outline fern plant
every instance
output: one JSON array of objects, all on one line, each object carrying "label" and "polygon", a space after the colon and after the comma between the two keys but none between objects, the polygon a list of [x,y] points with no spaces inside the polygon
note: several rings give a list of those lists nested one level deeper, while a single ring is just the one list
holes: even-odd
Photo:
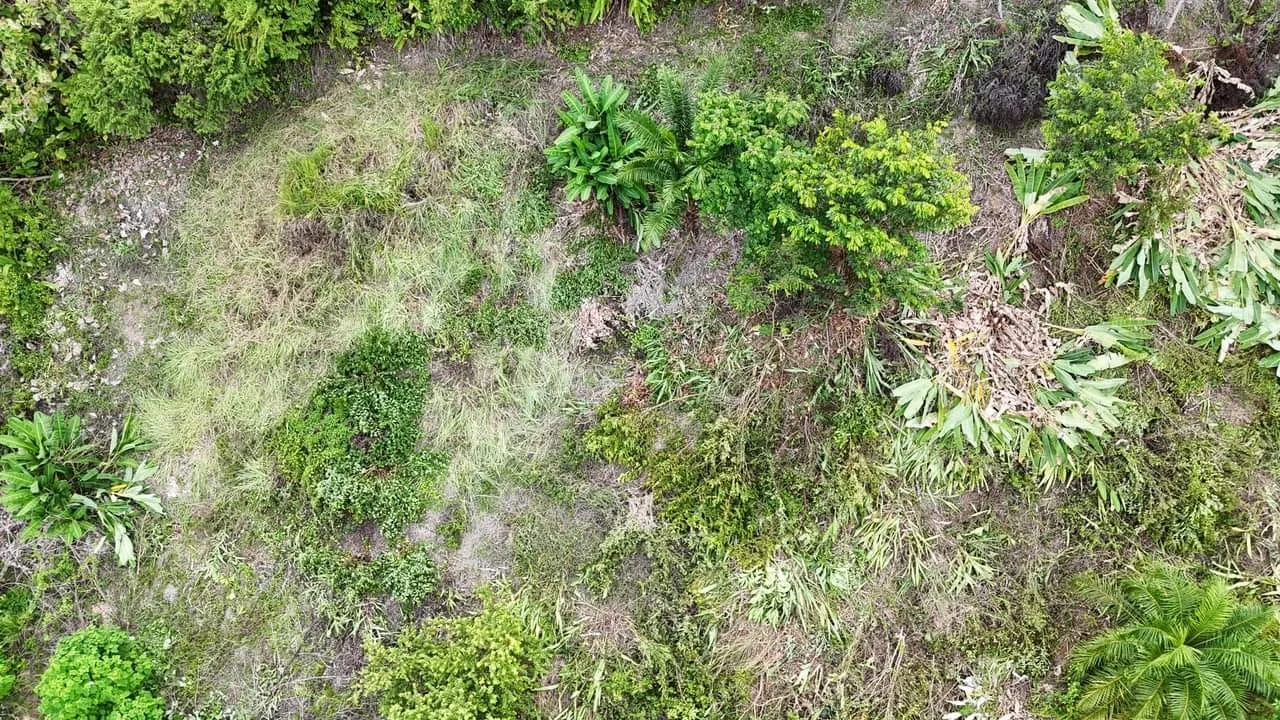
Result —
[{"label": "fern plant", "polygon": [[662,67],[657,72],[657,100],[656,115],[638,110],[627,111],[620,116],[620,123],[637,149],[637,156],[624,167],[622,175],[627,181],[642,185],[649,189],[654,197],[651,205],[636,216],[637,247],[642,251],[659,246],[663,238],[684,218],[696,217],[697,209],[693,195],[706,185],[706,171],[703,163],[689,144],[696,107],[696,98],[685,83],[673,69]]},{"label": "fern plant", "polygon": [[1280,647],[1275,610],[1265,605],[1238,601],[1224,581],[1215,578],[1202,586],[1169,569],[1159,569],[1109,586],[1090,588],[1107,613],[1124,624],[1085,643],[1074,652],[1070,671],[1078,694],[1073,714],[1080,720],[1108,720],[1112,718],[1139,718],[1153,720],[1244,720],[1274,715],[1269,704],[1280,697]]},{"label": "fern plant", "polygon": [[11,416],[0,444],[10,449],[0,460],[0,505],[26,525],[21,536],[27,539],[44,533],[73,543],[95,526],[112,539],[119,564],[130,564],[136,559],[127,526],[140,512],[163,513],[158,498],[147,491],[146,482],[155,469],[133,457],[144,445],[131,419],[126,419],[120,431],[112,433],[105,455],[100,455],[93,444],[86,442],[79,417],[57,413],[51,416],[37,412],[31,420]]}]

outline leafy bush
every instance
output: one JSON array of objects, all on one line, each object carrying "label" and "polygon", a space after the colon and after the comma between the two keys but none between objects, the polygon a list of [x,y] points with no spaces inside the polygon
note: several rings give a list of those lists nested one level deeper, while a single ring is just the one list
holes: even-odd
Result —
[{"label": "leafy bush", "polygon": [[769,193],[772,206],[767,218],[779,237],[758,248],[758,252],[771,253],[775,242],[796,260],[786,290],[809,289],[816,285],[840,287],[872,302],[891,294],[908,298],[915,290],[901,280],[903,267],[927,260],[927,253],[913,233],[925,231],[944,231],[966,223],[977,209],[969,201],[970,187],[966,178],[953,167],[952,160],[939,154],[936,141],[943,127],[940,123],[918,132],[890,130],[883,119],[864,121],[837,111],[832,123],[820,133],[811,150],[794,147],[783,149],[775,162],[779,169]]},{"label": "leafy bush", "polygon": [[368,663],[359,680],[362,694],[379,696],[379,712],[388,720],[413,720],[417,718],[435,718],[455,720],[513,720],[533,713],[533,695],[550,657],[538,623],[528,624],[512,604],[501,604],[489,598],[479,614],[467,617],[435,618],[401,632],[393,645],[372,645],[367,648]]},{"label": "leafy bush", "polygon": [[144,446],[131,419],[126,419],[119,432],[113,432],[104,455],[85,439],[79,417],[56,413],[52,416],[37,412],[31,420],[10,416],[0,444],[10,449],[0,460],[1,505],[25,525],[22,538],[47,534],[73,543],[95,526],[113,540],[117,560],[123,565],[134,561],[134,552],[127,525],[142,511],[162,513],[158,498],[146,491],[145,483],[155,469],[134,457]]},{"label": "leafy bush", "polygon": [[419,607],[439,586],[440,572],[427,548],[419,546],[402,547],[383,553],[372,559],[363,559],[330,546],[316,543],[304,547],[301,557],[302,565],[308,572],[326,581],[338,596],[339,601],[353,607],[367,596],[376,595],[390,596],[407,611]]},{"label": "leafy bush", "polygon": [[636,145],[624,140],[624,132],[619,122],[628,94],[628,90],[607,76],[598,85],[577,68],[575,75],[581,98],[567,92],[562,95],[567,108],[558,112],[565,128],[546,151],[549,165],[555,175],[564,180],[566,195],[571,200],[594,201],[600,204],[608,214],[638,209],[646,204],[647,196],[641,184],[626,179],[621,172],[636,150]]},{"label": "leafy bush", "polygon": [[1170,69],[1164,55],[1166,46],[1160,39],[1113,27],[1101,37],[1099,58],[1074,66],[1065,64],[1050,85],[1047,120],[1042,129],[1052,162],[1075,169],[1101,186],[1109,186],[1114,180],[1134,178],[1144,168],[1178,167],[1205,154],[1210,147],[1201,130],[1201,109],[1194,102],[1188,84]]},{"label": "leafy bush", "polygon": [[64,249],[62,240],[56,233],[48,209],[37,199],[22,201],[4,184],[0,184],[0,315],[8,324],[10,333],[20,340],[37,336],[42,332],[45,312],[51,300],[51,293],[44,279],[56,258]]},{"label": "leafy bush", "polygon": [[36,693],[40,700],[40,711],[45,720],[159,720],[164,717],[164,703],[154,692],[156,685],[156,664],[133,638],[120,629],[109,627],[88,627],[60,640],[47,668],[36,687]]},{"label": "leafy bush", "polygon": [[301,58],[315,37],[319,0],[205,0],[199,3],[164,0],[148,3],[131,0],[72,0],[70,6],[81,27],[80,58],[75,71],[63,84],[63,99],[70,117],[100,134],[143,137],[155,124],[171,116],[189,123],[202,133],[221,129],[231,114],[248,103],[268,95],[280,63]]},{"label": "leafy bush", "polygon": [[305,407],[287,415],[273,442],[283,473],[306,489],[317,512],[333,521],[347,516],[356,521],[375,520],[387,535],[397,534],[405,524],[419,518],[447,461],[440,452],[417,450],[421,414],[429,384],[428,364],[431,348],[423,336],[413,332],[394,332],[375,327],[336,359],[334,374],[321,382]]},{"label": "leafy bush", "polygon": [[1280,648],[1275,610],[1265,605],[1238,601],[1224,581],[1215,578],[1201,586],[1168,569],[1159,569],[1094,591],[1107,613],[1125,624],[1093,639],[1074,651],[1070,672],[1076,690],[1075,717],[1086,719],[1120,717],[1185,718],[1192,720],[1217,720],[1272,717],[1268,703],[1280,697]]},{"label": "leafy bush", "polygon": [[59,84],[76,62],[78,51],[75,41],[75,26],[70,22],[68,7],[60,0],[25,0],[0,4],[0,167],[7,168],[7,173],[23,175],[36,173],[41,159],[48,157],[66,157],[63,145],[75,139],[76,133],[61,110]]},{"label": "leafy bush", "polygon": [[19,670],[16,661],[12,660],[3,650],[0,650],[0,702],[3,702],[12,692],[17,682],[17,674]]},{"label": "leafy bush", "polygon": [[690,146],[706,159],[706,182],[692,191],[703,211],[724,221],[731,226],[745,229],[750,236],[767,237],[771,230],[767,217],[771,206],[769,195],[771,181],[777,170],[775,159],[781,149],[797,141],[788,134],[808,118],[810,108],[803,102],[774,92],[760,98],[736,92],[707,94],[701,97],[693,123]]}]

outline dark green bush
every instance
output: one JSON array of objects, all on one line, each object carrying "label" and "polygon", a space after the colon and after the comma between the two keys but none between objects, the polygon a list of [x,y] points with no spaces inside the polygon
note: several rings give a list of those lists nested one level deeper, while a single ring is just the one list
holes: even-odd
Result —
[{"label": "dark green bush", "polygon": [[77,134],[61,110],[59,85],[76,62],[78,54],[75,25],[70,22],[68,5],[61,0],[24,0],[20,2],[0,3],[0,95],[0,168],[6,168],[6,174],[28,175],[37,173],[41,159],[65,157],[64,145],[76,138]]},{"label": "dark green bush", "polygon": [[173,116],[204,133],[222,129],[231,114],[248,103],[267,96],[283,62],[300,59],[317,36],[320,6],[318,0],[204,0],[198,3],[173,0],[145,3],[128,0],[72,0],[70,6],[80,25],[80,58],[76,69],[63,86],[63,101],[71,118],[100,134],[142,137],[156,124]]},{"label": "dark green bush", "polygon": [[306,490],[317,512],[330,519],[375,520],[387,535],[397,534],[405,524],[418,518],[433,494],[435,484],[448,460],[438,451],[418,451],[419,424],[429,382],[428,363],[433,349],[422,335],[409,331],[395,332],[377,328],[370,330],[336,360],[334,374],[321,382],[306,406],[287,415],[273,442],[282,471]]},{"label": "dark green bush", "polygon": [[0,316],[8,325],[9,332],[17,339],[23,340],[37,336],[42,332],[45,313],[52,297],[45,280],[57,258],[65,249],[62,239],[57,235],[54,222],[48,208],[37,198],[26,200],[19,199],[6,184],[0,183]]},{"label": "dark green bush", "polygon": [[1106,190],[1114,180],[1132,178],[1145,168],[1155,170],[1178,167],[1209,152],[1209,143],[1202,128],[1202,108],[1196,104],[1188,84],[1170,68],[1165,57],[1166,45],[1161,39],[1113,27],[1102,37],[1100,55],[1077,66],[1063,65],[1049,87],[1048,118],[1042,128],[1051,161],[1076,170]]},{"label": "dark green bush", "polygon": [[419,546],[402,547],[383,553],[372,559],[362,559],[328,545],[313,544],[305,547],[300,555],[301,564],[307,572],[325,581],[338,597],[338,601],[354,607],[367,596],[389,596],[407,611],[415,610],[438,588],[441,573],[427,548]]},{"label": "dark green bush", "polygon": [[403,46],[406,42],[438,33],[456,31],[472,26],[482,15],[471,0],[338,0],[332,4],[329,17],[329,45],[351,50],[373,36],[393,42],[397,47]]},{"label": "dark green bush", "polygon": [[132,637],[120,629],[109,627],[90,627],[63,638],[58,644],[47,668],[36,687],[40,711],[45,720],[159,720],[164,717],[164,703],[154,692],[156,685],[156,664]]},{"label": "dark green bush", "polygon": [[550,658],[540,627],[531,627],[511,606],[489,599],[479,614],[465,617],[432,619],[398,634],[393,645],[374,644],[367,647],[368,663],[359,680],[362,694],[378,696],[379,711],[386,720],[415,720],[419,718],[448,718],[452,720],[510,720],[533,715],[533,698]]}]

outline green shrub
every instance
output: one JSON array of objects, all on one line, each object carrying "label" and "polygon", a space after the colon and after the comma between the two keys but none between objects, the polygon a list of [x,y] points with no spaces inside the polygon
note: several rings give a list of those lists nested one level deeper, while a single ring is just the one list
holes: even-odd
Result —
[{"label": "green shrub", "polygon": [[976,209],[969,200],[970,188],[967,178],[954,169],[953,160],[938,153],[937,140],[943,126],[940,122],[920,131],[890,130],[883,119],[864,121],[837,111],[832,123],[820,133],[812,148],[783,148],[777,159],[778,173],[769,192],[772,206],[766,218],[778,236],[765,243],[755,242],[759,254],[773,253],[775,244],[794,259],[790,278],[779,283],[787,291],[823,286],[842,289],[872,302],[894,295],[906,300],[922,301],[907,268],[927,262],[927,252],[913,234],[948,230],[968,222]]},{"label": "green shrub", "polygon": [[1221,578],[1200,585],[1170,570],[1162,569],[1119,581],[1113,586],[1093,590],[1108,614],[1124,624],[1085,643],[1074,652],[1070,668],[1075,698],[1074,717],[1086,720],[1120,717],[1143,717],[1156,719],[1218,720],[1273,717],[1269,703],[1280,697],[1280,647],[1275,609],[1261,604],[1238,601]]},{"label": "green shrub", "polygon": [[119,433],[113,433],[105,454],[86,441],[79,417],[56,413],[52,416],[37,412],[31,420],[10,416],[0,443],[9,450],[0,459],[0,505],[25,524],[21,537],[27,538],[47,534],[73,543],[95,527],[112,539],[118,561],[123,565],[135,560],[128,525],[141,512],[162,513],[158,498],[146,491],[145,483],[155,469],[134,457],[145,447],[131,419],[126,419]]},{"label": "green shrub", "polygon": [[354,50],[368,35],[391,41],[399,48],[409,41],[438,33],[462,30],[476,22],[481,16],[472,0],[337,0],[332,6],[329,17],[329,45]]},{"label": "green shrub", "polygon": [[621,172],[636,151],[635,145],[627,141],[619,120],[628,95],[628,90],[607,75],[598,85],[577,68],[575,76],[581,98],[567,91],[563,96],[567,108],[558,112],[565,128],[546,151],[549,165],[554,174],[565,182],[565,193],[570,200],[597,202],[608,214],[639,209],[647,203],[648,198],[641,184],[626,179]]},{"label": "green shrub", "polygon": [[621,265],[634,259],[634,253],[628,248],[597,235],[573,248],[581,257],[580,265],[558,272],[551,288],[550,303],[553,308],[560,310],[575,310],[586,299],[599,296],[614,297],[622,294],[629,284]]},{"label": "green shrub", "polygon": [[272,441],[283,473],[305,489],[318,513],[330,519],[375,520],[387,535],[394,535],[422,514],[434,491],[434,486],[448,462],[439,451],[418,451],[419,424],[429,382],[428,364],[432,348],[422,335],[410,331],[394,332],[375,327],[336,359],[334,374],[321,382],[305,407],[288,414]]},{"label": "green shrub", "polygon": [[64,145],[75,139],[76,133],[62,111],[59,84],[78,60],[75,27],[66,4],[60,0],[24,0],[0,4],[0,90],[0,168],[6,168],[6,174],[32,175],[38,170],[40,160],[48,158],[65,158]]},{"label": "green shrub", "polygon": [[20,341],[42,334],[45,313],[51,300],[51,293],[44,280],[56,259],[65,249],[61,238],[57,235],[47,207],[37,199],[24,201],[15,196],[6,184],[0,184],[0,315],[8,324],[9,332]]},{"label": "green shrub", "polygon": [[1100,56],[1076,66],[1064,64],[1049,87],[1048,117],[1042,129],[1052,162],[1080,171],[1080,176],[1090,178],[1099,187],[1108,188],[1114,180],[1132,178],[1145,168],[1177,168],[1207,153],[1210,146],[1202,130],[1202,109],[1195,102],[1187,82],[1176,75],[1165,59],[1166,44],[1157,38],[1113,27],[1102,38]]},{"label": "green shrub", "polygon": [[744,229],[751,237],[769,237],[771,230],[767,216],[771,207],[769,192],[772,180],[777,171],[775,160],[780,149],[799,142],[791,134],[809,117],[809,107],[802,101],[772,93],[762,98],[735,93],[711,93],[700,97],[689,144],[703,159],[706,170],[706,181],[693,189],[693,195],[703,212],[719,218],[730,226]]},{"label": "green shrub", "polygon": [[363,598],[375,595],[388,596],[400,604],[404,610],[410,611],[420,606],[439,586],[440,572],[427,548],[419,546],[400,547],[371,559],[363,559],[328,545],[313,542],[300,553],[301,564],[308,573],[325,581],[338,597],[338,601],[349,607],[357,606]]},{"label": "green shrub", "polygon": [[16,661],[11,659],[3,650],[0,650],[0,703],[2,703],[12,692],[17,682],[17,675],[19,667]]},{"label": "green shrub", "polygon": [[231,113],[270,93],[272,80],[283,62],[300,59],[314,39],[320,6],[318,0],[204,0],[200,2],[121,0],[72,0],[70,6],[81,27],[80,58],[75,71],[63,85],[63,99],[70,117],[100,134],[142,137],[157,123],[173,116],[204,133],[222,129]]},{"label": "green shrub", "polygon": [[60,640],[47,668],[36,687],[40,711],[45,720],[159,720],[164,717],[164,703],[154,692],[156,685],[156,664],[133,638],[120,629],[109,627],[88,627]]},{"label": "green shrub", "polygon": [[479,614],[465,617],[432,619],[398,634],[394,645],[370,645],[367,649],[368,663],[359,680],[361,693],[378,696],[379,713],[387,720],[414,720],[422,717],[443,720],[513,720],[533,714],[533,697],[550,657],[539,626],[527,624],[514,607],[489,599]]}]

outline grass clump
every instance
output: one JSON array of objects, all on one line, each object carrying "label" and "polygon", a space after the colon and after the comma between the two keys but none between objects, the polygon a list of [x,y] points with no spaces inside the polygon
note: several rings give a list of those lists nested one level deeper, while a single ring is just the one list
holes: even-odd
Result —
[{"label": "grass clump", "polygon": [[110,627],[88,627],[64,638],[59,642],[48,667],[36,687],[41,715],[48,720],[81,720],[98,719],[159,720],[164,717],[164,701],[155,694],[157,665],[136,640],[121,629]]},{"label": "grass clump", "polygon": [[406,179],[407,163],[402,162],[389,173],[337,180],[326,177],[325,170],[335,150],[334,144],[322,143],[310,151],[294,155],[287,160],[279,181],[278,198],[280,213],[288,217],[330,217],[341,211],[361,209],[389,213],[399,207]]},{"label": "grass clump", "polygon": [[395,534],[424,511],[431,498],[434,484],[448,462],[442,452],[418,450],[419,424],[429,383],[428,362],[432,348],[420,333],[373,328],[356,341],[355,345],[337,357],[334,374],[321,382],[306,406],[287,415],[273,442],[282,471],[305,489],[318,513],[330,519],[374,520],[387,535]]},{"label": "grass clump", "polygon": [[575,249],[580,259],[578,264],[557,274],[551,289],[550,304],[555,310],[574,310],[586,299],[600,296],[611,297],[620,295],[628,286],[628,279],[621,266],[635,258],[635,254],[629,247],[610,241],[605,237],[596,236],[579,244]]}]

